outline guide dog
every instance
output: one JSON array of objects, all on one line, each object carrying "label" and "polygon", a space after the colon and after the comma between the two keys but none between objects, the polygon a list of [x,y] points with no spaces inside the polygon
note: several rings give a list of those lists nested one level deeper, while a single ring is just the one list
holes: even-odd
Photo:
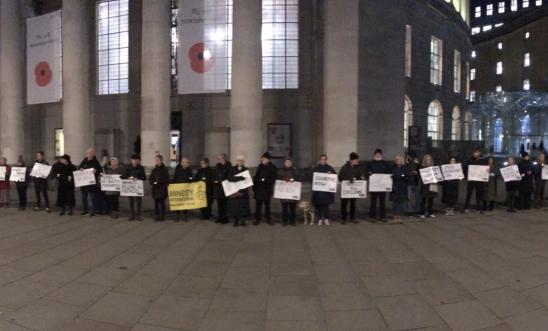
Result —
[{"label": "guide dog", "polygon": [[315,216],[315,212],[311,202],[303,200],[298,203],[298,207],[303,210],[304,220],[304,225],[308,224],[308,217],[310,217],[310,225],[314,225]]}]

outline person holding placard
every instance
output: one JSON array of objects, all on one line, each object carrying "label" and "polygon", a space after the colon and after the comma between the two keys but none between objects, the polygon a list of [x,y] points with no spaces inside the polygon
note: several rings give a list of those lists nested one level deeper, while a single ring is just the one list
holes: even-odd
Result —
[{"label": "person holding placard", "polygon": [[[483,214],[481,200],[483,193],[484,186],[485,186],[483,182],[471,181],[467,181],[466,194],[465,204],[464,208],[464,212],[466,213],[470,212],[469,206],[472,194],[475,194],[476,203],[476,207],[479,212]],[[485,160],[482,159],[481,155],[481,151],[479,148],[475,148],[472,155],[468,161],[465,168],[465,174],[468,178],[468,167],[471,165],[485,165]]]},{"label": "person holding placard", "polygon": [[483,204],[482,210],[485,211],[490,210],[488,211],[493,211],[497,195],[497,185],[499,170],[495,168],[495,163],[494,158],[490,156],[487,159],[487,164],[489,167],[489,181],[483,184],[485,185],[482,198]]},{"label": "person holding placard", "polygon": [[227,159],[227,154],[221,154],[216,157],[218,162],[215,167],[213,175],[213,199],[216,201],[217,205],[218,214],[215,223],[219,223],[224,224],[228,223],[227,212],[227,198],[224,193],[222,182],[228,178],[228,173],[232,167],[231,163]]},{"label": "person holding placard", "polygon": [[[510,212],[515,212],[516,200],[518,194],[520,183],[520,181],[507,181],[506,183],[505,181],[506,195],[506,201],[507,211]],[[508,168],[510,166],[516,165],[515,160],[512,156],[508,156],[506,160]]]},{"label": "person holding placard", "polygon": [[[250,215],[249,196],[248,188],[242,189],[228,197],[227,202],[227,217],[232,217],[234,220],[233,227],[242,226],[246,226],[245,218]],[[237,156],[235,164],[228,173],[227,181],[232,182],[236,182],[244,180],[246,179],[240,174],[248,170],[245,166],[245,158],[242,156]]]},{"label": "person holding placard", "polygon": [[[437,197],[438,193],[438,184],[424,184],[421,177],[420,183],[421,187],[421,198],[422,196],[421,205],[420,218],[424,220],[426,217],[434,218],[436,217],[433,211],[433,200]],[[432,156],[429,154],[424,154],[421,164],[421,168],[428,168],[434,166],[434,162]]]},{"label": "person holding placard", "polygon": [[[296,224],[296,210],[297,200],[287,200],[281,199],[282,211],[282,225],[285,226],[288,224],[295,226]],[[283,167],[278,170],[277,174],[277,178],[284,181],[289,182],[294,182],[299,180],[299,174],[297,169],[293,165],[293,160],[285,157]]]},{"label": "person holding placard", "polygon": [[[356,180],[363,180],[364,174],[359,164],[359,156],[356,152],[349,153],[349,159],[346,163],[341,169],[338,175],[339,182],[348,181],[352,183]],[[341,198],[341,224],[345,224],[349,216],[350,221],[353,223],[357,223],[355,215],[356,205],[356,198]],[[349,208],[349,214],[348,211],[348,206]]]},{"label": "person holding placard", "polygon": [[29,179],[30,169],[26,167],[26,165],[22,156],[20,155],[15,166],[19,168],[25,168],[25,176],[24,180],[20,180],[15,183],[18,195],[19,203],[19,210],[22,211],[26,209],[27,205],[27,191],[28,183]]},{"label": "person holding placard", "polygon": [[[119,205],[120,191],[106,191],[105,194],[107,201],[107,212],[111,218],[116,219],[119,217]],[[119,159],[113,156],[110,160],[109,165],[105,169],[105,175],[117,175],[121,178],[124,172],[119,163]]]},{"label": "person holding placard", "polygon": [[518,168],[522,177],[519,187],[519,210],[526,210],[530,209],[531,201],[531,197],[534,189],[533,182],[533,166],[528,153],[523,151],[521,160],[518,164]]},{"label": "person holding placard", "polygon": [[[449,216],[453,216],[455,215],[454,211],[455,207],[458,202],[459,194],[459,187],[461,179],[453,179],[451,180],[446,180],[441,184],[443,185],[442,190],[442,202],[445,206],[446,210],[446,214],[445,215]],[[450,156],[448,164],[458,164],[456,157]]]},{"label": "person holding placard", "polygon": [[0,157],[0,170],[2,173],[2,178],[0,178],[0,208],[4,207],[8,207],[9,203],[9,192],[10,186],[9,179],[11,167],[7,163],[7,159],[4,157]]},{"label": "person holding placard", "polygon": [[155,156],[155,166],[151,173],[149,177],[149,182],[152,188],[151,193],[154,200],[155,220],[157,222],[161,222],[165,220],[166,206],[166,200],[168,196],[168,186],[170,182],[169,173],[168,169],[163,162],[163,156],[159,154]]},{"label": "person holding placard", "polygon": [[[317,191],[312,190],[312,202],[315,207],[318,220],[318,225],[330,225],[329,218],[329,206],[334,203],[334,193],[331,192]],[[327,155],[321,154],[317,166],[311,171],[314,173],[319,173],[336,174],[334,168],[327,163]]]},{"label": "person holding placard", "polygon": [[[386,192],[371,192],[371,201],[369,213],[370,220],[373,224],[377,216],[377,204],[379,209],[378,217],[381,222],[386,222],[386,207],[385,203],[386,199]],[[392,172],[390,164],[387,161],[383,160],[383,154],[382,149],[378,148],[374,152],[374,159],[367,164],[367,168],[368,176],[375,174],[391,174]]]},{"label": "person holding placard", "polygon": [[[130,164],[126,169],[123,179],[138,180],[145,181],[146,179],[145,169],[140,163],[141,160],[138,154],[131,155]],[[136,220],[141,221],[143,220],[142,216],[142,197],[140,196],[135,197],[130,195],[129,199],[130,205],[130,210],[131,216],[127,219],[130,221]]]},{"label": "person holding placard", "polygon": [[407,168],[403,163],[403,157],[398,155],[394,160],[393,173],[392,177],[393,183],[392,191],[390,193],[390,200],[392,201],[393,217],[391,223],[402,223],[401,217],[405,214],[405,204],[407,200],[408,196],[407,184],[408,178]]},{"label": "person holding placard", "polygon": [[196,173],[194,179],[196,181],[204,181],[206,188],[206,192],[207,206],[200,209],[201,215],[201,220],[209,220],[211,217],[211,206],[213,199],[213,182],[214,172],[212,168],[211,170],[210,163],[208,158],[203,158],[200,162],[200,167]]},{"label": "person holding placard", "polygon": [[547,177],[548,169],[548,165],[546,165],[545,155],[543,151],[538,154],[537,160],[535,165],[534,163],[534,181],[535,185],[534,200],[534,207],[538,209],[544,207],[545,203],[545,198],[546,184],[548,181],[548,175]]},{"label": "person holding placard", "polygon": [[[190,183],[194,182],[194,175],[191,168],[190,160],[186,157],[182,157],[180,164],[176,166],[173,177],[171,183],[175,184],[180,183]],[[181,214],[185,215],[183,220],[188,221],[188,210],[181,211],[176,211],[175,213],[176,215],[175,222],[179,222],[181,219]]]},{"label": "person holding placard", "polygon": [[260,225],[261,220],[262,207],[264,203],[265,211],[265,217],[268,224],[273,225],[271,218],[271,199],[273,194],[274,184],[277,174],[277,167],[270,161],[271,157],[267,151],[262,156],[253,179],[254,184],[253,189],[256,202],[255,209],[255,220],[254,225]]},{"label": "person holding placard", "polygon": [[[81,187],[82,202],[82,206],[83,210],[81,215],[85,215],[89,214],[90,218],[91,217],[95,216],[95,213],[98,206],[96,205],[97,201],[96,197],[98,190],[99,176],[102,172],[102,168],[100,164],[95,155],[95,152],[93,148],[88,148],[86,151],[86,156],[80,164],[78,170],[94,169],[94,171],[96,182],[95,184]],[[90,203],[88,205],[88,197]]]},{"label": "person holding placard", "polygon": [[[48,192],[48,178],[34,177],[34,182],[36,198],[36,205],[34,211],[41,211],[41,197],[43,197],[46,209],[45,209],[47,213],[51,212],[50,207]],[[44,151],[40,151],[36,153],[36,158],[35,163],[41,163],[39,164],[50,165],[44,158]]]},{"label": "person holding placard", "polygon": [[60,159],[60,165],[56,166],[54,170],[53,177],[58,181],[58,187],[57,206],[61,209],[60,216],[64,216],[68,209],[68,215],[72,215],[75,204],[75,195],[73,175],[74,171],[76,171],[76,167],[72,164],[71,159],[69,155],[65,154]]}]

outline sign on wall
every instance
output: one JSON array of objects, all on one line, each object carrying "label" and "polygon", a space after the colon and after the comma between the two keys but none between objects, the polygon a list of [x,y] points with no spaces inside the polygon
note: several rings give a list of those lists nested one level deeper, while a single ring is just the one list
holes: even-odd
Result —
[{"label": "sign on wall", "polygon": [[228,24],[227,0],[178,0],[177,34],[179,41],[177,52],[178,80],[178,94],[184,94],[222,92],[228,89],[227,82],[228,41],[229,37]]},{"label": "sign on wall", "polygon": [[61,101],[62,95],[62,69],[61,22],[61,11],[57,11],[44,15],[26,19],[27,33],[27,75],[27,104],[37,104]]}]

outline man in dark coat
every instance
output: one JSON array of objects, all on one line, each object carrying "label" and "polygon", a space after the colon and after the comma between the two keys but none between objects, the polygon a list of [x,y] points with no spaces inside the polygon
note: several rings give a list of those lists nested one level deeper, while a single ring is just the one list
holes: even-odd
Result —
[{"label": "man in dark coat", "polygon": [[[297,200],[289,200],[281,199],[280,201],[282,205],[282,225],[285,226],[288,224],[295,226],[296,224],[296,210]],[[289,158],[285,158],[283,167],[278,170],[277,175],[278,179],[288,182],[294,182],[299,180],[299,174],[297,170],[293,165],[293,161]]]},{"label": "man in dark coat", "polygon": [[534,162],[534,180],[535,184],[534,201],[534,208],[540,208],[544,207],[545,203],[544,199],[545,199],[546,184],[548,181],[547,179],[542,180],[542,175],[543,169],[548,166],[546,163],[544,151],[543,153],[542,149],[539,154],[536,162]]},{"label": "man in dark coat", "polygon": [[[171,182],[175,184],[180,183],[192,183],[194,180],[194,176],[190,165],[190,161],[187,157],[183,157],[180,163],[176,166],[173,177]],[[179,222],[181,218],[181,214],[185,215],[184,216],[184,220],[187,221],[188,219],[188,211],[184,210],[183,212],[179,211],[176,211],[176,215],[175,222]]]},{"label": "man in dark coat", "polygon": [[[359,164],[359,157],[357,153],[353,152],[349,154],[349,160],[341,169],[338,175],[339,182],[348,181],[353,182],[356,180],[362,180],[364,176],[363,172]],[[341,224],[345,224],[348,218],[348,205],[350,205],[350,222],[357,223],[355,216],[356,203],[356,199],[345,199],[341,198]]]},{"label": "man in dark coat", "polygon": [[[102,172],[102,168],[94,153],[94,148],[88,148],[86,152],[86,156],[80,165],[78,170],[94,169],[95,176],[96,180],[96,184],[81,187],[82,201],[83,210],[81,215],[85,215],[89,213],[90,218],[91,217],[95,216],[96,204],[96,195],[98,191],[99,180],[99,176]],[[88,196],[91,203],[88,206]]]},{"label": "man in dark coat", "polygon": [[[105,193],[107,204],[107,211],[109,215],[110,213],[111,218],[117,219],[119,216],[119,204],[120,192],[113,191],[109,191]],[[111,157],[109,164],[105,169],[105,174],[112,175],[120,175],[120,179],[124,174],[124,171],[120,165],[117,157]]]},{"label": "man in dark coat", "polygon": [[206,186],[206,192],[207,206],[200,209],[201,215],[201,220],[209,220],[211,217],[211,208],[213,193],[213,181],[214,173],[212,168],[210,167],[208,158],[203,158],[200,162],[200,167],[196,173],[194,177],[194,181],[203,181]]},{"label": "man in dark coat", "polygon": [[[126,169],[123,179],[138,180],[145,181],[146,179],[145,169],[140,163],[141,160],[139,155],[135,154],[131,156],[130,165]],[[130,205],[130,209],[131,215],[128,220],[131,221],[136,220],[141,221],[143,220],[141,215],[142,211],[142,197],[129,197]]]},{"label": "man in dark coat", "polygon": [[[470,206],[471,195],[475,193],[476,205],[477,210],[481,213],[483,213],[481,200],[485,186],[484,182],[471,181],[467,181],[466,192],[466,197],[465,201],[464,212],[466,213],[470,212],[469,206]],[[468,169],[470,165],[487,165],[487,161],[483,159],[481,155],[481,150],[478,148],[474,148],[472,156],[468,160],[464,168],[465,176],[468,177]]]},{"label": "man in dark coat", "polygon": [[531,198],[533,191],[533,165],[527,152],[522,152],[522,160],[518,164],[519,171],[521,175],[522,179],[519,186],[519,205],[520,209],[525,210],[530,210]]},{"label": "man in dark coat", "polygon": [[256,202],[255,213],[255,221],[254,225],[259,225],[261,221],[261,214],[263,203],[265,207],[265,216],[268,224],[273,225],[271,218],[271,198],[273,194],[273,189],[277,174],[277,167],[270,161],[271,155],[267,152],[261,156],[261,162],[257,168],[254,178],[254,184],[253,189]]},{"label": "man in dark coat", "polygon": [[[50,213],[50,206],[48,192],[48,178],[42,178],[34,177],[34,183],[37,203],[33,211],[37,211],[41,210],[41,196],[43,197],[46,209],[45,208],[46,212]],[[50,164],[44,159],[44,151],[40,151],[36,153],[36,162],[41,164],[48,165]]]},{"label": "man in dark coat", "polygon": [[[322,226],[324,224],[328,226],[330,225],[329,218],[329,205],[334,204],[334,193],[329,192],[317,191],[312,191],[312,202],[314,205],[316,212],[316,216],[318,220],[318,225]],[[327,155],[323,154],[320,157],[318,164],[314,169],[313,167],[313,172],[317,173],[336,174],[334,168],[327,163],[328,158]]]},{"label": "man in dark coat", "polygon": [[405,171],[407,175],[407,185],[408,197],[405,206],[405,210],[408,215],[418,215],[420,211],[421,199],[420,188],[419,184],[420,178],[419,174],[420,162],[417,153],[411,149],[408,153],[407,161],[405,165]]},{"label": "man in dark coat", "polygon": [[[233,225],[236,227],[240,225],[242,226],[246,226],[245,218],[249,216],[250,212],[249,201],[249,195],[248,188],[240,190],[227,198],[227,216],[235,218]],[[245,166],[245,160],[243,156],[238,156],[236,159],[236,165],[229,169],[227,180],[231,182],[236,182],[244,180],[246,179],[240,174],[248,170]]]},{"label": "man in dark coat", "polygon": [[60,217],[66,214],[68,208],[68,215],[72,215],[75,204],[75,193],[74,187],[73,172],[76,171],[76,167],[72,164],[70,156],[65,154],[60,159],[60,165],[55,166],[55,171],[52,175],[58,180],[58,189],[57,206],[61,208]]},{"label": "man in dark coat", "polygon": [[16,182],[16,188],[18,193],[19,203],[19,210],[21,211],[26,209],[27,205],[27,192],[28,182],[30,178],[29,176],[30,172],[30,168],[26,167],[26,165],[22,156],[19,156],[18,160],[15,166],[18,167],[22,167],[26,168],[26,172],[25,181],[21,182]]},{"label": "man in dark coat", "polygon": [[232,167],[231,163],[227,159],[226,154],[222,154],[217,157],[218,162],[214,170],[213,175],[213,199],[215,199],[217,203],[218,214],[215,222],[224,224],[228,223],[227,214],[227,199],[225,195],[223,190],[222,183],[225,180],[227,180],[229,171]]},{"label": "man in dark coat", "polygon": [[156,155],[155,160],[156,164],[149,177],[149,182],[152,188],[151,193],[154,200],[155,212],[155,221],[157,222],[165,220],[166,206],[166,199],[168,196],[168,186],[170,181],[168,168],[163,164],[163,155]]},{"label": "man in dark coat", "polygon": [[[391,164],[383,159],[383,154],[382,150],[378,148],[374,153],[374,159],[367,164],[368,177],[374,174],[392,174]],[[371,192],[371,202],[369,214],[371,222],[375,222],[375,218],[377,217],[377,200],[379,207],[379,218],[382,222],[386,222],[386,207],[385,203],[386,199],[386,192]]]}]

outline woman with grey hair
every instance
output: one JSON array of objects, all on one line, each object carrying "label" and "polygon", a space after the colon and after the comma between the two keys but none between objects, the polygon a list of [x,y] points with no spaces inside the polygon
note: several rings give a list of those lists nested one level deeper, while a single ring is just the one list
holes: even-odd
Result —
[{"label": "woman with grey hair", "polygon": [[[245,218],[250,215],[249,196],[248,188],[242,189],[232,195],[227,197],[227,216],[235,219],[233,225],[236,227],[240,225],[242,226],[246,226]],[[230,182],[238,182],[246,179],[241,174],[248,170],[245,166],[245,158],[239,155],[236,159],[236,165],[230,169],[227,180]]]}]

